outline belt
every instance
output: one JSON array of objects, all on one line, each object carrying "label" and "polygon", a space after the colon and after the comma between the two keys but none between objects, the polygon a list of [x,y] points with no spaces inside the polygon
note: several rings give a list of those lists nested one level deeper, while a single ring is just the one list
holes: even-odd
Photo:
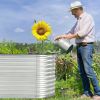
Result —
[{"label": "belt", "polygon": [[77,43],[77,45],[78,47],[83,46],[87,46],[89,44],[94,44],[94,42],[80,42],[82,43]]}]

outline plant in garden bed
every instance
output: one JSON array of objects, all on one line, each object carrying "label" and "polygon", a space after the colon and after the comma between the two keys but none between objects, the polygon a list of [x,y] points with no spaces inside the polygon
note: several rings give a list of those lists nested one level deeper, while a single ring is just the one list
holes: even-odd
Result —
[{"label": "plant in garden bed", "polygon": [[[50,40],[48,40],[48,36],[52,33],[52,29],[50,25],[44,21],[38,21],[36,24],[36,21],[32,27],[32,32],[33,36],[37,39],[36,48],[37,53],[36,51],[37,54],[43,54],[41,55],[51,53],[51,50],[53,53],[53,50],[49,49],[54,47],[50,47],[54,45],[53,44]],[[45,47],[49,46],[45,44],[48,42],[50,43],[48,44],[52,44],[47,48]]]},{"label": "plant in garden bed", "polygon": [[0,54],[28,54],[27,45],[25,45],[22,43],[18,43],[11,41],[5,41],[5,40],[1,42],[0,45]]}]

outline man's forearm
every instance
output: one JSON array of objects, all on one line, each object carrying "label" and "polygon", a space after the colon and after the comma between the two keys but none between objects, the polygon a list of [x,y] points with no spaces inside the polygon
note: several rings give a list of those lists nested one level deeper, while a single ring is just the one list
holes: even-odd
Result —
[{"label": "man's forearm", "polygon": [[66,35],[65,38],[70,39],[75,38],[79,38],[78,34],[72,34],[70,33]]},{"label": "man's forearm", "polygon": [[78,34],[72,34],[71,33],[67,34],[61,35],[55,38],[55,40],[61,39],[62,38],[66,39],[79,38]]}]

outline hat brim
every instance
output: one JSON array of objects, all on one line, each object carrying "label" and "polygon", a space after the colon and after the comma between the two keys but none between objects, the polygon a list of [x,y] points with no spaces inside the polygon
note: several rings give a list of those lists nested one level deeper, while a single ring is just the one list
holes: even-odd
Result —
[{"label": "hat brim", "polygon": [[68,10],[70,12],[75,9],[78,8],[83,7],[81,6],[75,6],[77,7],[73,7]]}]

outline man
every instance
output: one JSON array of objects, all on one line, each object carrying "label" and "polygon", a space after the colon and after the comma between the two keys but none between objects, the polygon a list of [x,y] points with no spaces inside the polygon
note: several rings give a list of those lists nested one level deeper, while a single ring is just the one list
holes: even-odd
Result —
[{"label": "man", "polygon": [[95,96],[93,98],[96,100],[96,99],[100,100],[100,89],[98,81],[96,76],[92,67],[92,58],[93,48],[93,44],[95,41],[95,27],[94,22],[92,16],[87,13],[83,11],[83,7],[81,3],[82,2],[77,1],[73,1],[75,2],[71,3],[70,12],[71,10],[72,15],[74,15],[77,20],[75,24],[72,29],[68,32],[68,34],[61,35],[56,37],[55,40],[58,40],[63,38],[65,39],[69,39],[76,38],[77,52],[77,58],[79,71],[81,76],[84,90],[84,94],[82,96],[92,97],[93,95],[90,89],[90,80],[92,84],[94,89]]}]

